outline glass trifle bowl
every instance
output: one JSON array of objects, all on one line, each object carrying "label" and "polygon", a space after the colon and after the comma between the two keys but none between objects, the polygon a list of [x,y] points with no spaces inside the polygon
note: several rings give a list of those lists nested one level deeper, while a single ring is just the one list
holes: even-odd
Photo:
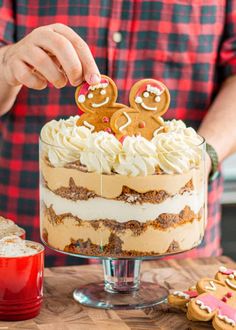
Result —
[{"label": "glass trifle bowl", "polygon": [[206,224],[206,186],[205,163],[205,141],[191,128],[187,128],[182,121],[169,121],[165,123],[167,131],[158,134],[150,141],[140,136],[128,136],[120,141],[113,135],[103,131],[92,133],[88,128],[76,126],[77,116],[65,120],[51,121],[42,128],[40,140],[40,200],[41,238],[48,247],[73,256],[102,259],[103,263],[105,279],[104,283],[91,284],[74,291],[74,298],[82,304],[102,308],[115,308],[120,309],[148,307],[162,302],[166,298],[167,290],[154,283],[140,282],[140,265],[142,260],[161,257],[186,251],[198,246],[203,237]]}]

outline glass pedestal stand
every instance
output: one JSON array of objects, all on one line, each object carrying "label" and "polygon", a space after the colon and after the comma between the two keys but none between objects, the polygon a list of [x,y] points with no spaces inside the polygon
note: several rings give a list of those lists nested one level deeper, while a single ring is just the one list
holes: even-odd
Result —
[{"label": "glass pedestal stand", "polygon": [[141,259],[107,259],[103,260],[104,278],[104,282],[100,283],[91,283],[74,291],[73,296],[76,301],[86,306],[105,309],[139,309],[153,306],[164,302],[167,296],[168,292],[167,290],[156,283],[146,282],[140,281],[140,273]]}]

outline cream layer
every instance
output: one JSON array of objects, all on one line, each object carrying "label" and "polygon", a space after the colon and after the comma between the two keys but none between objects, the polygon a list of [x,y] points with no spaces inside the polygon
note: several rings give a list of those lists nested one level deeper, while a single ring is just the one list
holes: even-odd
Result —
[{"label": "cream layer", "polygon": [[70,178],[73,178],[76,186],[85,188],[96,193],[97,195],[108,198],[117,198],[122,192],[123,187],[126,186],[140,193],[144,193],[150,191],[164,190],[171,195],[177,194],[181,188],[182,188],[192,179],[194,190],[198,191],[202,190],[202,186],[204,185],[204,167],[202,162],[200,169],[191,169],[188,173],[170,175],[166,174],[142,176],[133,177],[129,176],[124,176],[116,174],[110,175],[104,175],[96,173],[83,172],[77,169],[73,169],[54,167],[50,167],[42,157],[40,164],[41,173],[52,191],[62,187],[69,187]]},{"label": "cream layer", "polygon": [[[133,250],[141,252],[156,252],[158,255],[166,252],[173,241],[177,242],[179,244],[180,250],[187,250],[196,246],[203,237],[205,225],[204,222],[204,218],[199,220],[194,220],[193,222],[185,224],[163,231],[149,226],[144,232],[137,236],[135,236],[131,230],[127,229],[116,235],[123,241],[122,248],[124,250]],[[85,242],[89,239],[94,244],[101,246],[107,245],[108,244],[111,231],[110,229],[102,225],[96,230],[90,223],[85,222],[78,226],[78,222],[72,217],[66,217],[63,222],[55,225],[51,223],[45,214],[41,216],[41,231],[46,228],[48,236],[47,237],[49,245],[59,250],[64,250],[66,246],[71,244],[71,240],[83,239]]]},{"label": "cream layer", "polygon": [[136,204],[132,204],[122,201],[102,198],[100,197],[91,198],[87,200],[79,200],[75,201],[60,197],[62,196],[57,195],[45,187],[41,186],[41,199],[49,209],[50,205],[57,215],[69,213],[81,219],[90,221],[100,219],[108,219],[115,220],[119,222],[126,222],[130,220],[135,220],[143,223],[151,220],[155,220],[160,214],[164,213],[179,214],[187,205],[196,215],[204,205],[204,192],[199,194],[194,191],[175,195],[174,197],[168,198],[161,203],[155,204],[150,203]]}]

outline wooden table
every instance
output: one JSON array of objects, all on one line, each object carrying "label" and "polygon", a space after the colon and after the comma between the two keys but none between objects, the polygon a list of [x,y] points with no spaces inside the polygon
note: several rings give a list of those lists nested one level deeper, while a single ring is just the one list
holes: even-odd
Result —
[{"label": "wooden table", "polygon": [[[192,322],[188,321],[183,313],[172,310],[166,305],[158,306],[144,310],[117,311],[111,310],[103,310],[88,308],[82,306],[74,301],[72,297],[72,293],[74,288],[91,282],[95,283],[101,281],[103,277],[102,269],[101,265],[91,265],[87,266],[63,267],[45,269],[45,285],[44,304],[41,313],[37,318],[30,320],[18,322],[0,322],[0,330],[11,330],[15,329],[30,330],[106,330],[147,330],[151,329],[164,330],[176,329],[181,330],[197,330],[212,329],[211,325],[207,323]],[[189,260],[151,261],[143,262],[142,269],[142,279],[148,281],[158,282],[170,290],[177,289],[185,289],[189,286],[194,284],[200,277],[209,276],[214,276],[220,265],[224,265],[227,267],[236,268],[236,263],[226,257]]]}]

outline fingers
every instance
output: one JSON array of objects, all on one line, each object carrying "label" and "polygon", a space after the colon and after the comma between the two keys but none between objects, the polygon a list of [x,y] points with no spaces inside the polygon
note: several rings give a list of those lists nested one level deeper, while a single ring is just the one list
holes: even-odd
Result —
[{"label": "fingers", "polygon": [[70,41],[74,48],[79,58],[82,65],[83,72],[85,80],[90,84],[95,84],[99,83],[101,79],[99,71],[93,56],[88,46],[84,40],[74,31],[70,28],[69,27],[62,24],[53,24],[51,27],[53,31],[63,36],[68,40]]},{"label": "fingers", "polygon": [[77,85],[77,81],[81,79],[82,71],[82,66],[78,56],[73,46],[70,41],[63,36],[56,33],[51,30],[47,29],[48,30],[42,30],[40,34],[35,35],[35,37],[33,41],[35,45],[40,47],[50,52],[56,56],[67,76],[69,80],[72,85]]},{"label": "fingers", "polygon": [[24,57],[24,61],[29,64],[37,70],[37,73],[41,74],[41,77],[43,77],[57,88],[61,88],[65,86],[67,82],[67,78],[63,72],[59,70],[59,68],[48,54],[40,48],[38,47],[31,47],[31,48],[30,52],[27,52]]},{"label": "fingers", "polygon": [[10,79],[13,85],[22,84],[30,88],[34,89],[41,90],[47,87],[47,81],[44,79],[38,78],[40,77],[33,73],[32,69],[27,66],[24,62],[20,61],[16,61],[12,67],[11,77]]},{"label": "fingers", "polygon": [[[46,87],[47,81],[53,84],[56,88],[60,88],[66,85],[68,77],[71,84],[75,86],[79,85],[84,79],[90,84],[96,84],[100,82],[100,74],[94,59],[88,46],[83,39],[78,36],[72,29],[62,24],[53,24],[48,26],[40,27],[34,30],[27,36],[15,44],[9,46],[5,55],[5,64],[3,73],[10,85],[14,85],[23,84],[30,88],[41,89]],[[31,68],[35,68],[33,73]]]}]

